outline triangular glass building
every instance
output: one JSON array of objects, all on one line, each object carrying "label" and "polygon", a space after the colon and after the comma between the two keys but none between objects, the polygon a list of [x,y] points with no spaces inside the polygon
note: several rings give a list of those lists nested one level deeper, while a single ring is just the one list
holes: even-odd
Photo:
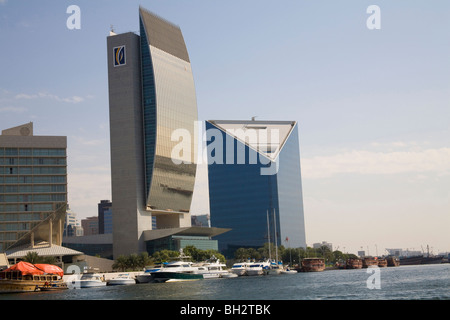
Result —
[{"label": "triangular glass building", "polygon": [[230,256],[239,247],[261,247],[268,242],[293,248],[306,247],[298,133],[297,121],[239,121],[211,120],[206,122],[211,227],[229,228],[233,230],[216,237],[220,250]]}]

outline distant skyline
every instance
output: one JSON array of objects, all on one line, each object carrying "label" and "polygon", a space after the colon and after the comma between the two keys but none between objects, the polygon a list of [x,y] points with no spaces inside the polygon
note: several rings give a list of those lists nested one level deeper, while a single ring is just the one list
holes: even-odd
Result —
[{"label": "distant skyline", "polygon": [[[355,253],[361,249],[373,254],[384,254],[387,247],[422,251],[428,244],[434,253],[450,251],[450,77],[450,3],[444,0],[426,1],[277,1],[260,0],[213,2],[196,0],[140,1],[54,1],[0,0],[0,131],[32,121],[35,135],[68,136],[68,194],[70,207],[80,219],[97,215],[97,203],[111,197],[108,91],[106,40],[112,25],[116,33],[139,31],[138,14],[139,5],[181,27],[192,65],[200,120],[248,120],[255,116],[260,120],[281,120],[298,121],[307,245],[324,241],[332,243],[334,249]],[[204,214],[209,212],[205,165],[200,165],[191,213]],[[80,29],[69,29],[67,8],[73,4],[80,8]],[[366,24],[371,15],[366,8],[376,4],[380,10],[380,29],[369,29]]]}]

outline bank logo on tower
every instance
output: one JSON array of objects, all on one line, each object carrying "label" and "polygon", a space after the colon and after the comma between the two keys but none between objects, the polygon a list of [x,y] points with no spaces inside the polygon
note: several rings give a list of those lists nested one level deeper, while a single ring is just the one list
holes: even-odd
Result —
[{"label": "bank logo on tower", "polygon": [[113,48],[114,56],[114,67],[119,66],[125,65],[126,63],[126,55],[125,46],[121,46]]}]

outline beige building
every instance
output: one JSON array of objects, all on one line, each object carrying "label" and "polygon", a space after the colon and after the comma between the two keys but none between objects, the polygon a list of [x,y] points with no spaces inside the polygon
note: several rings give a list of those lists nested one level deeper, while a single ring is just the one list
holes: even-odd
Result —
[{"label": "beige building", "polygon": [[66,158],[67,140],[66,136],[34,136],[33,131],[33,123],[30,123],[3,130],[0,136],[0,252],[10,251],[25,244],[33,245],[43,241],[56,245],[61,245],[67,202],[67,163]]}]

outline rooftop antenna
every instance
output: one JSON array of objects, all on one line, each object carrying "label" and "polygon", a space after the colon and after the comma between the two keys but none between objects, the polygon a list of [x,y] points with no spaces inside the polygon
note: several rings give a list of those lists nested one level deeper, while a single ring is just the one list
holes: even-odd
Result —
[{"label": "rooftop antenna", "polygon": [[110,25],[110,36],[115,35],[117,34],[114,32],[114,26],[112,25]]}]

